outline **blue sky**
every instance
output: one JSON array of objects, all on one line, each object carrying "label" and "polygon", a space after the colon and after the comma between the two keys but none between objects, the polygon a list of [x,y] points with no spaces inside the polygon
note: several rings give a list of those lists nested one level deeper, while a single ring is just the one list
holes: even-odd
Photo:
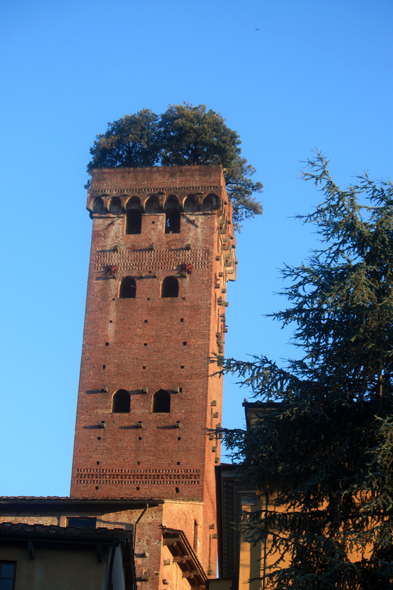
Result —
[{"label": "blue sky", "polygon": [[[245,223],[237,244],[238,281],[228,287],[228,333],[226,355],[244,359],[249,354],[264,354],[278,360],[292,356],[289,332],[263,315],[284,307],[286,301],[273,293],[284,287],[278,272],[283,263],[297,264],[306,259],[308,250],[317,244],[311,229],[290,218],[296,213],[306,213],[319,202],[319,192],[298,178],[300,165],[316,146],[331,160],[331,176],[344,187],[353,180],[354,174],[367,170],[373,179],[392,178],[393,150],[393,60],[392,31],[393,3],[389,0],[244,0],[201,0],[197,3],[172,0],[93,0],[43,1],[1,1],[1,137],[0,148],[2,203],[1,381],[2,389],[0,495],[68,495],[69,488],[91,229],[91,222],[85,209],[86,164],[96,134],[106,131],[107,123],[146,107],[161,114],[169,105],[186,101],[219,111],[242,138],[242,153],[257,170],[256,179],[264,183],[263,216]],[[226,377],[223,425],[231,427],[244,426],[241,401],[250,395],[235,385],[235,377]]]}]

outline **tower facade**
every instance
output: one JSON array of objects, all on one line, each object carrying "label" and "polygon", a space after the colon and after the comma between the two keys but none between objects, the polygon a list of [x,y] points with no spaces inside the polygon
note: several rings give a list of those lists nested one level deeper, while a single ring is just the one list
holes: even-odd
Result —
[{"label": "tower facade", "polygon": [[215,467],[220,461],[220,440],[207,430],[220,426],[222,407],[222,379],[212,374],[218,369],[208,361],[214,354],[222,356],[225,338],[226,284],[236,276],[235,243],[231,211],[221,166],[185,167],[94,169],[87,203],[93,222],[92,239],[75,437],[71,492],[73,498],[126,498],[144,501],[164,499],[162,526],[183,531],[206,571],[216,569],[216,512]]}]

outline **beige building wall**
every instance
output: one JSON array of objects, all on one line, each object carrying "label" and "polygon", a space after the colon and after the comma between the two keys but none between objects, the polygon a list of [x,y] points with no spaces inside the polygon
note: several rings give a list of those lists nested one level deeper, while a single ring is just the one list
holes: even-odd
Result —
[{"label": "beige building wall", "polygon": [[[0,547],[0,560],[17,561],[15,583],[15,590],[106,590],[107,586],[109,556],[107,548],[103,548],[103,559],[100,564],[97,560],[96,551],[78,548],[53,547],[36,545],[34,559],[29,558],[26,544],[25,546]],[[125,590],[123,571],[120,551],[118,550],[114,565],[113,590]]]}]

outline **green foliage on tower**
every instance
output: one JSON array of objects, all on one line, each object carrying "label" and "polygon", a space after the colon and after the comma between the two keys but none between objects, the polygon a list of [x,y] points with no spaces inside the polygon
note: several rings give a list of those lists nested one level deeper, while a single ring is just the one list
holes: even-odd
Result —
[{"label": "green foliage on tower", "polygon": [[156,144],[156,133],[157,117],[149,109],[144,109],[133,115],[127,115],[117,121],[108,124],[108,128],[105,134],[99,134],[89,152],[93,157],[86,168],[89,174],[95,168],[132,167],[146,167],[153,166],[157,163],[159,156],[159,150]]},{"label": "green foliage on tower", "polygon": [[374,183],[367,175],[356,177],[356,183],[343,191],[330,178],[327,162],[319,152],[302,173],[304,180],[314,182],[324,195],[324,201],[309,215],[298,217],[305,223],[314,223],[322,243],[321,249],[313,251],[309,263],[296,267],[285,266],[281,274],[291,283],[283,292],[289,301],[289,307],[271,316],[285,325],[295,324],[294,343],[303,353],[301,359],[289,361],[285,369],[263,356],[253,358],[249,363],[226,359],[224,369],[240,376],[241,384],[250,387],[260,402],[275,401],[273,408],[261,405],[262,417],[247,430],[224,431],[225,443],[240,464],[237,473],[241,481],[254,485],[265,499],[265,493],[275,503],[271,510],[244,516],[243,523],[245,535],[252,541],[269,539],[276,566],[266,572],[265,588],[379,590],[393,587],[393,556],[392,535],[393,513],[393,185],[389,182]]},{"label": "green foliage on tower", "polygon": [[92,158],[87,167],[89,174],[94,168],[131,167],[203,165],[222,165],[228,193],[233,205],[234,221],[237,226],[242,219],[262,214],[261,204],[253,197],[253,193],[260,193],[263,187],[261,183],[252,181],[255,170],[241,155],[240,145],[241,141],[237,133],[226,126],[224,117],[212,110],[207,110],[205,105],[194,106],[186,103],[180,105],[170,105],[164,114],[157,116],[146,108],[133,115],[128,115],[110,124],[105,134],[99,134],[90,151]]}]

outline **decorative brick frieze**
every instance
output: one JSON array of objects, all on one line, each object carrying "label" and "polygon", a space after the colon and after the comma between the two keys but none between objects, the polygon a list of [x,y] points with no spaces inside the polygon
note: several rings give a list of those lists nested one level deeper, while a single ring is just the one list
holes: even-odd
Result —
[{"label": "decorative brick frieze", "polygon": [[111,469],[79,468],[77,471],[78,483],[105,483],[150,484],[192,484],[199,485],[201,477],[199,469],[192,470],[184,469],[159,469],[155,470],[121,469]]},{"label": "decorative brick frieze", "polygon": [[175,194],[181,192],[193,195],[199,192],[208,192],[221,189],[220,185],[212,185],[208,186],[186,186],[178,187],[180,186],[168,187],[139,187],[120,189],[109,189],[99,190],[92,189],[88,192],[93,196],[103,196],[107,195],[116,196],[144,193],[151,193],[152,195],[163,194]]},{"label": "decorative brick frieze", "polygon": [[193,264],[194,269],[199,270],[203,270],[209,268],[210,258],[208,249],[188,250],[157,250],[151,251],[147,250],[137,251],[97,251],[92,265],[95,272],[103,272],[109,265],[117,265],[120,271],[140,271],[177,270],[180,265],[186,262]]}]

